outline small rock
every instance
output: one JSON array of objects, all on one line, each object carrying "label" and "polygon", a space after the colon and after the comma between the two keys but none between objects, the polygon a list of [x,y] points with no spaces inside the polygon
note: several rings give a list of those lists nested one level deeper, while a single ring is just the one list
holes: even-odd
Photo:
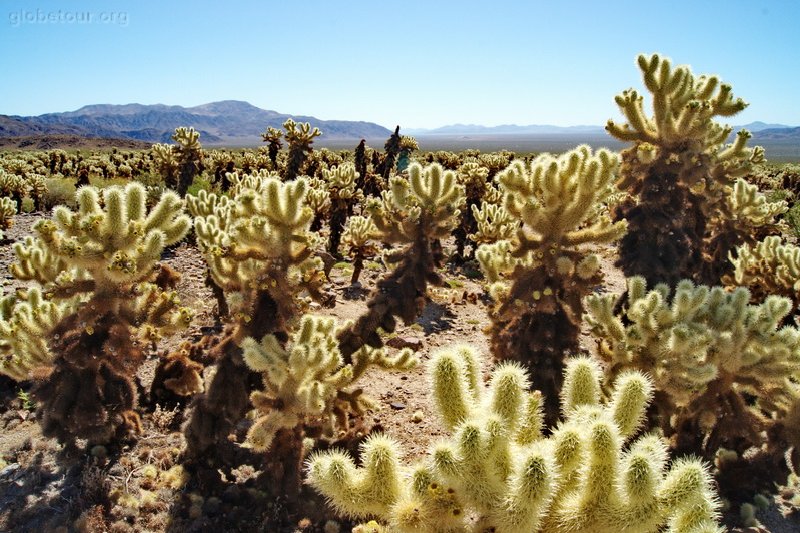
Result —
[{"label": "small rock", "polygon": [[402,403],[398,402],[392,402],[391,404],[390,402],[390,407],[395,410],[402,410],[406,408],[406,405]]},{"label": "small rock", "polygon": [[419,423],[420,422],[424,419],[424,415],[422,411],[418,410],[413,413],[412,417],[412,421],[415,423]]},{"label": "small rock", "polygon": [[388,340],[386,344],[391,347],[399,349],[405,348],[409,348],[415,351],[419,351],[423,345],[423,340],[417,337],[403,336],[398,336],[392,338]]},{"label": "small rock", "polygon": [[9,477],[17,471],[21,466],[17,463],[13,463],[0,470],[0,479]]}]

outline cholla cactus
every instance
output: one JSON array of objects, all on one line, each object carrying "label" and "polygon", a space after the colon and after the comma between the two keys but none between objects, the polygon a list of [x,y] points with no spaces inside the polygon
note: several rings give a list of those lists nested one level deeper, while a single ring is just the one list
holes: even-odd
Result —
[{"label": "cholla cactus", "polygon": [[171,145],[165,144],[154,144],[151,149],[153,164],[157,173],[161,176],[166,186],[173,189],[177,188],[178,182],[179,166],[177,158]]},{"label": "cholla cactus", "polygon": [[287,142],[289,151],[288,160],[284,176],[285,181],[292,181],[300,174],[301,168],[308,155],[312,150],[311,146],[314,138],[321,135],[320,130],[315,127],[312,129],[309,123],[298,124],[290,118],[285,121],[283,126],[286,131],[284,135]]},{"label": "cholla cactus", "polygon": [[399,133],[400,126],[398,125],[394,131],[386,141],[384,147],[385,151],[384,156],[380,163],[376,169],[376,173],[380,174],[383,178],[385,182],[388,182],[389,178],[395,170],[396,162],[401,150],[402,137]]},{"label": "cholla cactus", "polygon": [[363,200],[363,193],[356,186],[358,175],[352,163],[346,163],[329,170],[323,169],[322,173],[327,186],[330,202],[330,230],[328,244],[328,252],[335,257],[341,257],[339,253],[339,246],[343,230],[348,218],[352,213],[354,205]]},{"label": "cholla cactus", "polygon": [[635,277],[628,280],[628,308],[618,317],[614,312],[616,301],[613,295],[592,295],[587,298],[588,321],[600,344],[600,354],[608,363],[609,379],[633,367],[651,375],[658,393],[656,407],[660,423],[667,435],[672,435],[674,447],[712,455],[721,447],[740,452],[765,440],[761,433],[773,423],[750,399],[773,402],[788,394],[787,381],[800,370],[800,329],[780,325],[791,309],[791,302],[785,298],[770,296],[760,305],[750,305],[750,292],[742,287],[728,293],[721,287],[696,286],[685,280],[678,284],[672,296],[668,287],[660,285],[648,292],[643,278]]},{"label": "cholla cactus", "polygon": [[[466,207],[463,211],[459,226],[454,231],[456,246],[456,260],[466,260],[464,254],[465,247],[471,239],[471,235],[477,231],[476,212],[490,186],[488,181],[489,169],[480,165],[475,159],[464,162],[457,170],[458,180],[465,188]],[[473,247],[473,255],[475,246],[472,241]]]},{"label": "cholla cactus", "polygon": [[520,223],[518,219],[514,217],[501,205],[491,203],[484,201],[479,209],[476,205],[471,206],[475,223],[475,233],[469,235],[469,237],[475,244],[491,244],[501,241],[510,241],[515,235]]},{"label": "cholla cactus", "polygon": [[640,426],[653,388],[648,378],[635,371],[619,377],[608,401],[601,403],[599,367],[589,359],[574,359],[567,366],[562,406],[564,421],[546,439],[542,433],[541,397],[538,392],[528,392],[527,373],[514,363],[501,364],[493,370],[487,390],[479,385],[479,361],[471,348],[463,347],[436,353],[431,362],[430,378],[437,409],[452,436],[434,445],[425,460],[408,468],[400,463],[401,447],[389,437],[373,436],[364,443],[360,468],[344,452],[322,452],[309,459],[308,482],[326,496],[337,512],[355,518],[377,517],[390,532],[549,532],[657,532],[666,527],[677,533],[722,531],[716,523],[718,503],[707,468],[696,460],[678,460],[668,470],[666,445],[653,434],[629,442]]},{"label": "cholla cactus", "polygon": [[243,416],[248,404],[250,372],[242,359],[240,341],[246,337],[260,338],[272,334],[284,336],[293,322],[304,310],[310,298],[320,301],[324,299],[321,289],[324,279],[322,261],[311,253],[316,244],[314,235],[308,230],[313,214],[304,201],[308,183],[302,178],[283,184],[276,177],[258,176],[251,180],[256,189],[244,188],[240,189],[225,220],[213,215],[195,219],[195,226],[199,246],[209,264],[211,276],[227,295],[235,322],[214,350],[217,370],[205,393],[196,399],[193,413],[186,430],[189,456],[201,454],[214,445],[226,440],[231,429]]},{"label": "cholla cactus", "polygon": [[734,266],[734,273],[727,278],[727,282],[740,286],[744,286],[750,289],[754,301],[761,301],[771,294],[787,297],[792,301],[792,315],[797,314],[800,303],[800,250],[797,246],[782,242],[781,238],[777,236],[770,236],[752,246],[745,244],[738,248],[735,258],[731,253],[731,261]]},{"label": "cholla cactus", "polygon": [[[510,240],[481,246],[476,255],[489,282],[495,305],[491,312],[492,353],[499,358],[520,360],[536,367],[533,384],[550,398],[545,406],[546,421],[551,425],[558,416],[557,399],[563,374],[562,360],[566,353],[577,351],[583,296],[602,281],[598,256],[582,251],[579,246],[588,243],[607,243],[619,238],[625,230],[625,222],[612,223],[606,215],[587,221],[595,205],[600,202],[614,177],[618,162],[616,156],[604,149],[592,154],[589,146],[582,146],[559,157],[542,154],[528,165],[518,160],[496,178],[505,196],[504,209],[517,224],[516,235]],[[493,221],[498,226],[508,225],[500,217]]]},{"label": "cholla cactus", "polygon": [[771,234],[779,234],[786,228],[786,224],[777,218],[788,210],[787,202],[783,200],[768,202],[766,195],[759,191],[757,186],[749,184],[742,178],[738,178],[734,183],[730,194],[721,206],[722,215],[709,219],[705,252],[707,256],[703,264],[705,272],[701,275],[701,279],[712,280],[716,283],[729,279],[734,269],[734,263],[729,260],[737,246],[751,245]]},{"label": "cholla cactus", "polygon": [[195,177],[200,173],[200,169],[202,162],[202,150],[199,141],[199,133],[193,128],[177,127],[171,138],[177,143],[173,148],[178,166],[178,175],[177,192],[181,197],[185,196]]},{"label": "cholla cactus", "polygon": [[22,205],[22,200],[28,193],[28,184],[24,178],[15,174],[7,172],[2,168],[0,168],[0,197],[7,197],[16,202],[17,207]]},{"label": "cholla cactus", "polygon": [[653,116],[646,116],[643,106],[643,97],[632,88],[617,96],[616,101],[628,123],[619,125],[610,120],[605,128],[612,136],[634,144],[624,151],[619,187],[634,197],[620,206],[618,217],[628,219],[630,230],[621,243],[619,264],[627,276],[644,275],[650,283],[665,282],[673,286],[679,279],[697,276],[705,283],[718,283],[719,279],[705,279],[714,268],[701,268],[703,261],[726,261],[727,256],[718,257],[704,240],[714,237],[707,226],[712,219],[719,218],[718,225],[726,218],[725,207],[733,180],[746,174],[753,164],[763,160],[763,150],[759,147],[751,149],[745,146],[750,134],[742,129],[733,145],[723,146],[732,129],[714,122],[713,118],[734,116],[747,106],[742,100],[733,98],[730,85],[721,83],[717,76],[694,76],[687,66],[673,67],[670,61],[657,55],[640,55],[637,60],[646,88],[653,94]]},{"label": "cholla cactus", "polygon": [[40,221],[34,227],[38,237],[15,245],[16,262],[11,269],[14,276],[39,282],[53,303],[85,301],[76,311],[61,318],[53,328],[49,341],[53,356],[47,371],[38,372],[40,381],[34,392],[39,399],[40,418],[44,434],[71,443],[80,438],[95,442],[106,442],[137,429],[135,372],[145,356],[139,344],[185,327],[192,318],[192,311],[180,306],[175,292],[165,290],[171,278],[166,267],[156,267],[165,246],[180,240],[191,226],[180,199],[172,193],[164,194],[158,204],[148,213],[145,206],[145,189],[134,182],[124,188],[112,187],[101,192],[92,187],[81,188],[77,194],[78,211],[59,206],[53,210],[53,220]]},{"label": "cholla cactus", "polygon": [[274,335],[264,336],[260,343],[248,336],[242,343],[244,360],[250,369],[263,376],[264,390],[253,392],[250,397],[260,416],[249,430],[245,445],[261,452],[269,450],[277,433],[282,429],[292,429],[298,426],[306,428],[319,427],[327,437],[335,436],[337,430],[348,428],[350,413],[360,415],[374,404],[362,395],[361,389],[347,391],[371,365],[393,370],[408,370],[419,362],[407,348],[391,359],[382,349],[363,348],[353,356],[354,363],[345,365],[339,351],[336,338],[336,323],[334,319],[304,315],[288,346],[284,347]]},{"label": "cholla cactus", "polygon": [[0,239],[4,238],[4,231],[12,227],[13,223],[13,218],[17,211],[17,202],[7,197],[0,197]]},{"label": "cholla cactus", "polygon": [[349,218],[345,226],[342,238],[347,250],[347,252],[353,261],[353,273],[351,277],[351,284],[357,283],[363,267],[364,260],[379,253],[376,240],[381,236],[370,217],[355,216]]},{"label": "cholla cactus", "polygon": [[284,136],[282,131],[272,127],[268,127],[266,131],[261,134],[262,140],[268,144],[268,156],[272,164],[273,169],[277,169],[277,156],[281,148],[281,138]]},{"label": "cholla cactus", "polygon": [[351,326],[340,334],[340,348],[346,361],[356,351],[366,344],[375,347],[383,346],[377,328],[390,332],[394,331],[397,317],[410,324],[421,312],[428,283],[439,284],[443,281],[436,270],[443,259],[439,239],[448,236],[458,219],[464,200],[463,188],[457,185],[454,172],[445,172],[438,163],[425,168],[414,162],[409,168],[409,180],[395,175],[390,181],[390,191],[383,191],[380,199],[369,199],[366,208],[383,241],[403,246],[384,257],[390,262],[398,262],[393,271],[378,281],[376,290],[368,303],[368,311]]},{"label": "cholla cactus", "polygon": [[36,375],[38,369],[50,367],[54,356],[50,348],[50,333],[57,324],[76,309],[76,302],[53,302],[45,298],[39,288],[32,288],[14,295],[6,296],[0,300],[0,373],[5,375],[16,381],[28,381]]}]

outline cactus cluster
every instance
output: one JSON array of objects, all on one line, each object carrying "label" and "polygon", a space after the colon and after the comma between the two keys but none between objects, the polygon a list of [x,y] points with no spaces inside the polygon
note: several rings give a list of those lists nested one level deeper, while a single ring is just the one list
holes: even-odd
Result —
[{"label": "cactus cluster", "polygon": [[[598,257],[581,247],[589,243],[607,243],[619,238],[625,230],[625,222],[612,223],[606,215],[588,220],[597,204],[602,200],[614,178],[618,163],[616,156],[605,149],[593,154],[588,146],[582,146],[559,157],[543,153],[528,164],[518,160],[497,176],[504,199],[503,207],[494,209],[490,225],[480,210],[475,215],[497,235],[515,232],[509,239],[483,245],[478,249],[477,257],[491,287],[495,303],[491,313],[492,352],[497,358],[523,360],[538,370],[533,377],[535,386],[551,398],[545,406],[548,423],[554,422],[558,413],[557,399],[563,374],[562,358],[568,353],[577,350],[580,322],[583,312],[582,297],[602,281]],[[486,215],[490,215],[490,208],[484,207]]]},{"label": "cactus cluster", "polygon": [[441,351],[432,358],[429,375],[437,409],[451,436],[433,445],[426,459],[412,466],[402,465],[400,446],[388,436],[371,436],[362,446],[361,466],[357,467],[347,454],[337,451],[317,453],[308,462],[308,482],[323,494],[340,514],[359,519],[377,517],[372,530],[404,532],[421,531],[458,532],[501,531],[505,533],[541,531],[554,532],[656,532],[665,527],[678,533],[722,531],[716,523],[718,504],[707,467],[693,459],[676,460],[668,467],[666,444],[657,436],[649,434],[634,440],[651,397],[652,385],[646,376],[635,371],[620,375],[607,401],[602,401],[599,366],[586,358],[575,359],[568,362],[561,404],[564,419],[547,438],[542,433],[541,395],[530,391],[526,371],[512,362],[495,367],[487,389],[480,385],[480,361],[471,347],[462,347]]}]

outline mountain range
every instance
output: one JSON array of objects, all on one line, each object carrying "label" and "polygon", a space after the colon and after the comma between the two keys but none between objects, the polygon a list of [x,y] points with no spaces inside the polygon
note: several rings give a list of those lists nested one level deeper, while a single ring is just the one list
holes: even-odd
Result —
[{"label": "mountain range", "polygon": [[[558,135],[605,134],[604,126],[588,125],[568,126],[540,125],[523,125],[509,124],[490,127],[472,124],[454,124],[431,129],[413,129],[407,128],[402,131],[406,134],[422,136],[435,135],[508,135],[518,134],[531,135]],[[746,129],[755,134],[765,133],[769,135],[779,134],[792,136],[797,133],[790,130],[799,129],[781,124],[770,124],[757,121],[751,123],[734,127],[734,132],[742,129]]]},{"label": "mountain range", "polygon": [[[242,146],[255,146],[263,144],[260,134],[270,127],[281,129],[287,117],[299,122],[307,122],[323,131],[319,141],[321,146],[339,143],[346,147],[352,142],[365,137],[372,146],[380,146],[391,133],[389,129],[372,122],[336,120],[321,120],[312,116],[292,115],[259,108],[243,101],[227,100],[190,107],[175,105],[109,104],[87,105],[75,111],[43,114],[38,116],[18,116],[0,115],[0,137],[8,142],[12,139],[32,139],[24,142],[39,142],[43,137],[50,142],[53,136],[96,139],[109,138],[149,143],[162,142],[170,143],[175,127],[192,126],[201,133],[200,142],[205,145]],[[483,142],[507,144],[522,138],[572,143],[593,142],[607,145],[613,143],[600,125],[561,126],[507,124],[493,127],[471,124],[454,124],[432,129],[402,128],[401,133],[417,136],[425,149],[435,143],[450,142],[455,150],[479,139]],[[800,127],[754,122],[733,128],[735,132],[744,127],[754,134],[753,142],[773,143],[785,147],[800,146]]]},{"label": "mountain range", "polygon": [[322,139],[384,139],[391,135],[391,131],[375,123],[356,121],[332,120],[321,120],[311,116],[291,115],[262,109],[242,101],[229,100],[210,103],[188,108],[176,105],[146,105],[138,104],[116,105],[106,104],[88,105],[71,112],[51,113],[35,116],[16,116],[0,115],[0,137],[14,137],[44,135],[75,135],[87,137],[129,139],[150,142],[170,142],[175,128],[181,126],[193,127],[201,133],[200,143],[211,145],[257,145],[262,143],[260,134],[270,127],[281,129],[286,119],[292,118],[297,122],[308,122],[322,131]]}]

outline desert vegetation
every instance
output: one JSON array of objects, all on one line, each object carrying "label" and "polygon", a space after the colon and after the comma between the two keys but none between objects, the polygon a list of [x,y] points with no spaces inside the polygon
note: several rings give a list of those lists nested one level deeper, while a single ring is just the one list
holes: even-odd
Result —
[{"label": "desert vegetation", "polygon": [[637,58],[645,90],[626,89],[615,98],[625,122],[608,121],[608,133],[630,144],[621,153],[582,145],[561,154],[421,152],[416,140],[395,129],[380,151],[361,142],[342,152],[312,146],[320,131],[292,120],[263,132],[264,147],[244,150],[206,149],[197,130],[178,127],[170,144],[157,144],[148,150],[0,152],[0,259],[9,272],[0,300],[0,404],[6,437],[0,440],[0,530],[141,531],[634,532],[712,533],[730,528],[799,528],[800,404],[800,265],[797,166],[771,167],[762,148],[748,145],[749,134],[719,123],[747,106],[718,76],[700,75],[655,54]]}]

